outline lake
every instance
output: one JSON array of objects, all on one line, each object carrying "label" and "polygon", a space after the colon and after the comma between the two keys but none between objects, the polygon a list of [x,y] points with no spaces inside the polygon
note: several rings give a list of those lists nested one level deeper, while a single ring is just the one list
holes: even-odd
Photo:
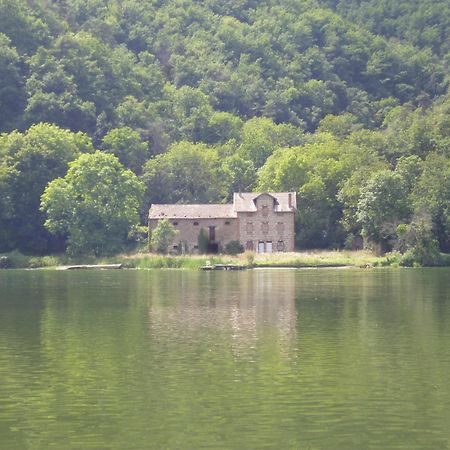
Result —
[{"label": "lake", "polygon": [[0,271],[0,449],[56,449],[450,449],[450,269],[430,269],[382,269],[258,270],[238,272],[206,272],[171,270],[76,271],[18,270]]}]

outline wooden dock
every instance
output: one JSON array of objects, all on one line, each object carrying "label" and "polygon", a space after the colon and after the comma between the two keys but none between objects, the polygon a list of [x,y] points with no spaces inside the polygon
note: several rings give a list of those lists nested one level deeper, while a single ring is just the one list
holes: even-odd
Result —
[{"label": "wooden dock", "polygon": [[122,264],[101,264],[97,265],[77,265],[65,266],[61,267],[61,270],[71,270],[92,269],[120,269],[122,268]]},{"label": "wooden dock", "polygon": [[209,271],[218,270],[244,270],[248,269],[248,266],[239,265],[227,264],[214,264],[212,265],[208,265],[200,267],[201,270]]}]

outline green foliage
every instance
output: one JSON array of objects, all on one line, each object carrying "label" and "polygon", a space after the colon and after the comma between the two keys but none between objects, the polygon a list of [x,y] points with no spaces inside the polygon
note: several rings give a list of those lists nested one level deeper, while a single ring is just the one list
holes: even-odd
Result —
[{"label": "green foliage", "polygon": [[174,239],[178,233],[178,232],[167,219],[160,219],[156,227],[151,234],[151,239],[150,244],[153,251],[157,253],[168,254],[169,248],[173,243]]},{"label": "green foliage", "polygon": [[146,143],[142,141],[138,133],[127,126],[122,128],[112,129],[102,138],[102,146],[105,151],[114,154],[125,167],[131,170],[136,174],[140,174],[142,167],[148,158],[148,148]]},{"label": "green foliage", "polygon": [[147,190],[140,209],[143,218],[150,203],[201,203],[230,201],[233,192],[255,190],[296,190],[300,208],[297,220],[299,246],[343,246],[346,234],[358,236],[364,231],[371,239],[390,247],[397,244],[396,224],[410,225],[414,217],[431,217],[431,231],[442,251],[450,251],[450,187],[448,163],[450,156],[450,97],[448,93],[449,5],[445,0],[413,2],[409,0],[388,1],[368,0],[267,1],[223,2],[218,1],[112,2],[89,0],[59,2],[0,0],[0,134],[0,158],[0,251],[16,249],[37,253],[63,249],[64,239],[49,235],[43,226],[44,217],[39,210],[39,199],[49,181],[65,176],[68,162],[97,148],[118,157],[120,162],[142,178]]},{"label": "green foliage", "polygon": [[208,236],[206,232],[202,227],[199,232],[198,238],[197,240],[199,253],[204,254],[208,253],[207,252],[210,241]]},{"label": "green foliage", "polygon": [[244,252],[244,256],[248,266],[253,266],[255,259],[256,255],[254,251],[249,251],[249,250]]},{"label": "green foliage", "polygon": [[226,244],[225,247],[225,253],[232,255],[234,255],[245,252],[244,251],[244,248],[240,242],[236,240],[235,241],[231,241]]},{"label": "green foliage", "polygon": [[441,250],[446,252],[450,252],[450,159],[442,154],[430,153],[423,163],[423,170],[420,176],[415,183],[412,195],[412,200],[416,214],[420,216],[426,216],[431,218],[433,232],[439,243]]},{"label": "green foliage", "polygon": [[259,181],[257,189],[261,190],[286,191],[296,191],[299,208],[297,219],[297,234],[298,245],[304,247],[322,247],[340,245],[343,241],[344,235],[340,221],[342,217],[342,205],[338,198],[339,189],[361,166],[370,167],[378,164],[378,158],[371,152],[361,152],[358,146],[352,145],[348,142],[340,142],[327,133],[316,137],[316,142],[309,143],[303,146],[277,150],[259,171]]},{"label": "green foliage", "polygon": [[13,239],[0,244],[1,249],[11,245],[27,252],[45,252],[60,248],[60,244],[52,238],[44,228],[44,217],[39,210],[40,204],[40,198],[47,184],[56,177],[65,175],[68,167],[68,163],[74,160],[82,153],[93,151],[91,140],[85,135],[81,133],[73,133],[48,124],[39,124],[30,128],[23,134],[16,131],[11,133],[0,136],[0,155],[3,155],[3,165],[0,165],[0,191],[3,177],[7,210],[2,234],[4,239]]},{"label": "green foliage", "polygon": [[239,149],[239,153],[244,159],[252,161],[255,167],[258,168],[262,166],[270,155],[278,148],[283,147],[288,147],[299,144],[303,140],[301,131],[290,125],[277,125],[270,120],[265,118],[254,118],[245,123],[242,130],[242,143]]},{"label": "green foliage", "polygon": [[226,197],[227,187],[227,181],[220,169],[220,161],[216,150],[203,144],[194,144],[187,142],[181,142],[172,146],[168,151],[149,160],[144,167],[143,180],[147,188],[146,200],[147,204],[156,203],[205,203],[219,201]]},{"label": "green foliage", "polygon": [[387,170],[376,173],[361,190],[360,196],[357,206],[357,220],[361,224],[363,233],[371,240],[387,248],[392,245],[396,238],[396,233],[398,225],[407,221],[411,213],[405,194],[405,185],[404,180],[401,175],[392,171]]},{"label": "green foliage", "polygon": [[404,266],[409,266],[415,264],[426,266],[441,265],[441,257],[439,251],[438,243],[431,230],[431,222],[425,218],[412,220],[411,224],[403,226],[398,230],[401,236],[406,251],[401,259],[400,264]]},{"label": "green foliage", "polygon": [[0,32],[0,127],[0,131],[5,131],[10,129],[17,123],[25,105],[25,95],[23,79],[20,68],[20,58],[16,49],[12,46],[9,38]]},{"label": "green foliage", "polygon": [[130,228],[138,223],[138,211],[143,191],[143,186],[132,172],[123,167],[115,156],[97,151],[93,154],[84,154],[71,164],[67,175],[63,178],[58,178],[49,183],[42,197],[41,209],[48,216],[44,226],[52,233],[67,235],[70,254],[94,254],[95,256],[114,253],[123,248]]},{"label": "green foliage", "polygon": [[212,144],[217,143],[224,143],[232,139],[239,141],[242,129],[243,122],[239,117],[227,112],[214,112],[209,119],[207,135],[205,137],[205,142]]}]

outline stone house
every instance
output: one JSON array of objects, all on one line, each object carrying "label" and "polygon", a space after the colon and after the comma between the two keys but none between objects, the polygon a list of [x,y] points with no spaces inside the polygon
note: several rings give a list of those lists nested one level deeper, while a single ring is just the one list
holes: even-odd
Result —
[{"label": "stone house", "polygon": [[294,219],[297,208],[295,192],[272,193],[234,193],[232,204],[152,204],[149,213],[149,232],[155,229],[159,219],[168,219],[179,233],[173,245],[173,252],[182,251],[193,253],[198,252],[198,237],[202,229],[209,240],[208,251],[212,253],[220,251],[231,241],[239,241],[246,250],[253,250],[259,253],[286,252],[294,250],[295,233],[294,226]]}]

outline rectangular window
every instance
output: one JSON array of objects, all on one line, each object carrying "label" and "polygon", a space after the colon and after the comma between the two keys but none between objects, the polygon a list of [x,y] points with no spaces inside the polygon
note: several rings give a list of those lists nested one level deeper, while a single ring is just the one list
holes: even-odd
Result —
[{"label": "rectangular window", "polygon": [[178,221],[177,223],[176,221],[172,223],[173,226],[177,226],[178,225]]},{"label": "rectangular window", "polygon": [[277,243],[277,251],[282,252],[284,252],[285,248],[284,242],[283,240],[279,240]]},{"label": "rectangular window", "polygon": [[225,225],[230,225],[230,221],[225,221]]},{"label": "rectangular window", "polygon": [[262,222],[261,227],[261,232],[265,234],[269,232],[269,222]]},{"label": "rectangular window", "polygon": [[246,231],[248,234],[252,234],[253,232],[253,223],[251,222],[247,222],[246,227]]},{"label": "rectangular window", "polygon": [[193,223],[194,226],[198,226],[199,224],[200,223],[196,221],[194,222]]},{"label": "rectangular window", "polygon": [[209,240],[211,241],[215,241],[216,237],[215,228],[217,227],[213,226],[209,226],[208,229],[209,227]]},{"label": "rectangular window", "polygon": [[268,205],[262,205],[261,209],[262,215],[263,216],[267,217],[269,213],[269,209]]},{"label": "rectangular window", "polygon": [[246,250],[248,250],[252,251],[253,249],[253,241],[247,241],[246,244]]}]

